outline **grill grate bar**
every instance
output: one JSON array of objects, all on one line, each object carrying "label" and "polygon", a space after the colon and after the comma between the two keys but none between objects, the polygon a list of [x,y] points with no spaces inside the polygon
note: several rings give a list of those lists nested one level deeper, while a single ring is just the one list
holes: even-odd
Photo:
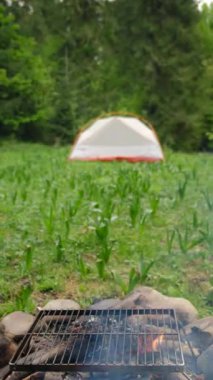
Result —
[{"label": "grill grate bar", "polygon": [[171,309],[112,309],[108,310],[44,310],[40,311],[34,323],[25,336],[10,364],[11,369],[30,371],[49,370],[58,371],[62,370],[73,371],[97,371],[122,370],[131,372],[144,371],[172,372],[183,371],[184,363],[178,326],[175,311]]}]

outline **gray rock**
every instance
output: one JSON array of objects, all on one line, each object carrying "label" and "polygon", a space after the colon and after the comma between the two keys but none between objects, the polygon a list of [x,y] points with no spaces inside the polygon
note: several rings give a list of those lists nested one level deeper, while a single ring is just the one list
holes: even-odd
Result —
[{"label": "gray rock", "polygon": [[25,372],[13,371],[7,378],[6,376],[6,380],[21,380],[25,379],[29,376],[29,372]]},{"label": "gray rock", "polygon": [[[86,378],[86,374],[74,373],[68,372],[70,373],[65,373],[63,377],[63,380],[83,380],[83,378]],[[102,380],[103,378],[103,373],[102,375]]]},{"label": "gray rock", "polygon": [[46,372],[45,375],[44,380],[80,380],[83,378],[77,373],[71,373],[57,372]]},{"label": "gray rock", "polygon": [[71,309],[78,310],[80,309],[80,305],[76,302],[72,300],[66,299],[55,299],[57,300],[52,300],[47,303],[42,309],[47,310],[61,310],[59,309],[67,310]]},{"label": "gray rock", "polygon": [[190,342],[202,352],[202,351],[207,349],[209,346],[213,344],[213,317],[207,317],[202,319],[194,321],[194,322],[190,324],[185,327],[185,331]]},{"label": "gray rock", "polygon": [[106,299],[98,302],[90,306],[90,309],[94,310],[95,309],[103,310],[110,309],[114,308],[118,302],[120,302],[121,301],[117,298],[108,298],[110,299]]},{"label": "gray rock", "polygon": [[0,322],[0,334],[4,334],[5,332],[5,328],[1,321]]},{"label": "gray rock", "polygon": [[206,350],[198,357],[197,362],[198,369],[205,375],[205,380],[212,380],[213,378],[213,345],[209,346],[207,350]]},{"label": "gray rock", "polygon": [[5,380],[63,380],[64,373],[60,372],[36,372],[31,374],[26,372],[20,372],[16,371],[18,372],[12,372],[11,375]]},{"label": "gray rock", "polygon": [[8,338],[2,335],[0,335],[0,367],[3,367],[7,365],[12,356],[15,352],[17,348],[16,344],[13,342]]},{"label": "gray rock", "polygon": [[64,373],[62,372],[46,372],[45,375],[44,380],[63,380],[64,376]]},{"label": "gray rock", "polygon": [[18,311],[17,311],[10,314],[9,314],[2,319],[1,323],[4,328],[4,332],[6,336],[16,340],[18,340],[24,335],[25,335],[28,330],[36,318],[30,314],[24,312]]},{"label": "gray rock", "polygon": [[196,308],[191,304],[191,302],[183,298],[170,297],[166,296],[150,287],[141,286],[137,288],[128,296],[123,300],[119,302],[114,306],[117,308],[135,308],[133,309],[140,308],[161,308],[159,309],[168,308],[172,308],[176,310],[177,317],[179,321],[180,321],[184,324],[190,323],[196,319],[198,315]]},{"label": "gray rock", "polygon": [[9,365],[6,365],[6,366],[0,369],[0,379],[3,380],[7,378],[11,372]]},{"label": "gray rock", "polygon": [[25,380],[44,380],[45,378],[45,373],[43,372],[36,372],[32,374],[31,374],[28,376],[23,379]]}]

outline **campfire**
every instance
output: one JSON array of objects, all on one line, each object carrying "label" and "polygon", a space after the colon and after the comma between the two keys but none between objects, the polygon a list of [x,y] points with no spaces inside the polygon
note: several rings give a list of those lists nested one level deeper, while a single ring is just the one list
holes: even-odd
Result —
[{"label": "campfire", "polygon": [[147,335],[143,338],[142,337],[138,337],[138,350],[140,354],[143,354],[155,352],[159,352],[164,338],[164,335],[162,334],[154,338],[152,333],[150,331],[150,335],[147,331]]},{"label": "campfire", "polygon": [[70,373],[92,373],[117,374],[133,378],[138,376],[142,377],[147,373],[153,375],[152,379],[165,379],[164,375],[175,372],[184,372],[184,362],[178,325],[174,309],[111,309],[109,310],[44,310],[40,311],[33,325],[25,336],[10,364],[11,369],[15,371],[35,372],[40,371],[66,371]]}]

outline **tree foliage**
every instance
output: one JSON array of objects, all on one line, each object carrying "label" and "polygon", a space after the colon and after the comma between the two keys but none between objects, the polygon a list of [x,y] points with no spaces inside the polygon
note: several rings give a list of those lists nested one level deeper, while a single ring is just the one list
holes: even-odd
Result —
[{"label": "tree foliage", "polygon": [[203,5],[201,18],[198,25],[200,35],[202,36],[202,51],[203,57],[204,75],[201,83],[202,91],[205,95],[201,102],[202,111],[201,113],[203,129],[203,137],[201,141],[201,146],[204,148],[213,148],[213,106],[212,108],[213,100],[213,54],[212,56],[213,48],[213,4],[209,7]]},{"label": "tree foliage", "polygon": [[7,0],[0,12],[0,61],[1,109],[0,114],[1,134],[15,133],[18,137],[39,139],[52,142],[56,140],[67,141],[73,139],[79,127],[90,119],[104,112],[115,111],[125,111],[136,112],[153,122],[163,142],[174,148],[187,150],[207,148],[212,119],[211,111],[213,67],[211,54],[213,41],[212,20],[212,7],[204,7],[200,12],[194,0],[136,0],[132,2],[128,0],[32,0],[22,1],[14,0],[9,6]]},{"label": "tree foliage", "polygon": [[43,63],[40,55],[34,54],[35,50],[35,43],[33,39],[21,35],[19,26],[14,22],[14,18],[12,14],[7,14],[2,6],[0,8],[0,60],[1,64],[0,71],[0,99],[1,103],[0,116],[1,134],[14,134],[19,137],[24,138],[28,135],[30,137],[42,137],[42,128],[37,127],[41,123],[45,124],[50,114],[50,85],[51,81],[48,72]]}]

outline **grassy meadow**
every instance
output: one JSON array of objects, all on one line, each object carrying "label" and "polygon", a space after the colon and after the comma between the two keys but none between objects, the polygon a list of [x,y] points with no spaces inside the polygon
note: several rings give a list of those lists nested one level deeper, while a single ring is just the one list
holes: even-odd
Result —
[{"label": "grassy meadow", "polygon": [[188,298],[198,309],[201,316],[211,314],[213,303],[213,267],[212,252],[213,238],[212,233],[213,221],[211,217],[213,209],[213,183],[212,179],[213,157],[207,154],[186,154],[167,152],[165,163],[149,164],[142,163],[134,164],[123,162],[103,163],[67,162],[69,147],[49,147],[40,145],[4,143],[0,147],[0,316],[16,309],[34,311],[36,306],[42,306],[47,300],[58,297],[73,298],[85,307],[95,299],[111,296],[123,296],[139,284],[151,286],[168,295]]}]

